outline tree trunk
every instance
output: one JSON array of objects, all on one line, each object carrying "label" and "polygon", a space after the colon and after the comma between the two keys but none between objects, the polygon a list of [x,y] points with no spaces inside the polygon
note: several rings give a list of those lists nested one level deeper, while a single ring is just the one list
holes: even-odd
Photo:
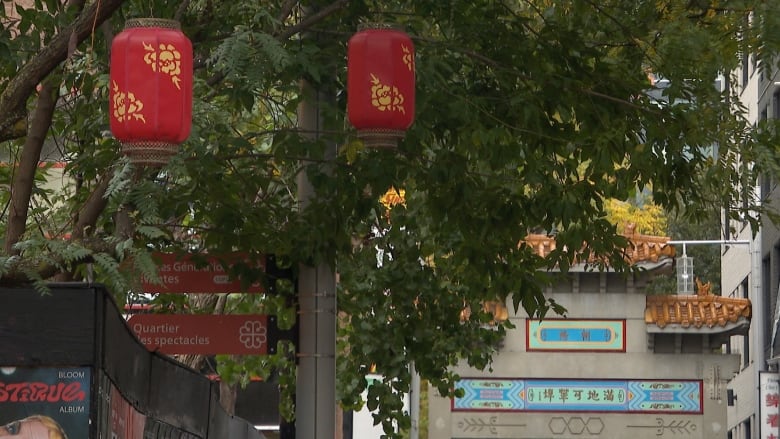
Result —
[{"label": "tree trunk", "polygon": [[34,179],[44,142],[50,126],[58,97],[58,81],[52,79],[44,82],[38,95],[37,104],[30,125],[30,132],[26,139],[18,165],[15,169],[11,192],[10,206],[7,225],[4,250],[6,255],[18,255],[19,251],[14,248],[15,244],[19,241],[26,229],[30,201],[34,185]]},{"label": "tree trunk", "polygon": [[231,415],[235,415],[235,408],[237,396],[238,387],[238,383],[228,383],[220,379],[220,404],[227,413]]}]

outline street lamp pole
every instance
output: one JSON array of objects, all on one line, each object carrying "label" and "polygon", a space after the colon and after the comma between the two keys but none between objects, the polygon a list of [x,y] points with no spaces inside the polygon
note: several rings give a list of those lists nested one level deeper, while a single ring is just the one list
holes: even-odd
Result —
[{"label": "street lamp pole", "polygon": [[677,280],[677,294],[694,294],[693,285],[694,281],[693,264],[692,260],[687,255],[687,245],[750,245],[751,241],[747,240],[670,240],[666,244],[677,245],[682,245],[682,255],[677,258],[678,275]]},{"label": "street lamp pole", "polygon": [[[766,305],[764,302],[762,291],[762,258],[761,241],[762,237],[761,230],[759,227],[752,240],[736,240],[730,241],[726,240],[678,241],[668,241],[667,244],[679,244],[683,245],[683,254],[685,254],[686,245],[697,244],[747,245],[749,246],[750,264],[750,283],[752,292],[747,292],[748,296],[752,296],[753,315],[758,317],[758,321],[763,318]],[[757,396],[760,393],[761,388],[760,379],[761,372],[766,371],[767,367],[766,354],[764,348],[766,335],[762,327],[753,328],[753,342],[755,346],[753,350],[755,353],[754,363],[757,370],[754,372],[754,388]]]},{"label": "street lamp pole", "polygon": [[[334,267],[321,263],[314,266],[301,263],[298,281],[299,331],[295,434],[296,439],[334,439],[336,430],[336,381],[335,358],[336,332],[336,281]],[[306,96],[298,108],[298,123],[301,130],[316,139],[321,131],[322,116],[319,105],[324,98],[323,92],[314,89],[304,80],[301,89]],[[306,209],[316,194],[307,175],[307,168],[314,165],[308,161],[298,174],[298,200],[300,210]],[[325,155],[325,167],[336,157],[337,145],[329,141]]]},{"label": "street lamp pole", "polygon": [[683,245],[684,253],[687,245],[702,244],[706,244],[737,245],[750,245],[751,241],[749,240],[671,240],[666,242],[666,244],[679,245]]}]

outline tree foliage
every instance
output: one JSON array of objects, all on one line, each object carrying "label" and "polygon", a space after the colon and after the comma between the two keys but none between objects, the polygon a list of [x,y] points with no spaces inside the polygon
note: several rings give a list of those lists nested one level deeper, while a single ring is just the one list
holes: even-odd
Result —
[{"label": "tree foliage", "polygon": [[[464,306],[478,311],[483,300],[508,300],[534,317],[562,309],[542,295],[552,267],[565,271],[579,257],[595,254],[621,270],[624,239],[607,217],[607,199],[629,200],[637,191],[649,190],[658,206],[694,216],[698,206],[730,206],[734,216],[754,207],[749,192],[736,189],[777,168],[777,140],[772,129],[756,131],[737,102],[734,89],[717,89],[713,80],[741,65],[742,54],[753,53],[760,68],[776,68],[779,12],[767,1],[507,0],[323,1],[105,0],[35,1],[29,8],[19,7],[1,17],[0,56],[0,155],[8,165],[0,168],[1,235],[0,284],[43,284],[48,279],[88,279],[105,282],[120,299],[137,289],[140,275],[155,276],[150,250],[173,251],[244,252],[253,258],[273,253],[284,266],[325,262],[339,269],[340,356],[340,397],[346,406],[355,405],[372,364],[387,380],[369,391],[369,403],[390,426],[393,416],[405,427],[399,395],[409,389],[409,361],[442,394],[452,394],[454,375],[449,367],[461,361],[486,368],[508,323],[491,326],[489,313],[475,312],[462,321]],[[119,154],[119,144],[108,134],[107,86],[110,40],[128,17],[150,16],[179,19],[196,52],[193,132],[171,163],[161,170],[134,169]],[[417,48],[417,120],[395,152],[364,149],[345,120],[345,43],[361,22],[397,24],[411,35]],[[296,110],[301,101],[316,99],[299,87],[303,79],[318,91],[324,129],[315,136],[298,129]],[[522,242],[528,231],[555,232],[559,248],[543,260]],[[62,188],[45,187],[39,161],[53,158],[66,163]],[[297,205],[297,176],[305,171],[317,195],[304,210]],[[404,188],[406,202],[387,212],[378,199],[390,188]],[[648,71],[670,82],[661,101],[649,95]],[[269,279],[249,266],[234,267],[248,282]],[[293,293],[273,304],[280,312],[293,301]],[[325,157],[328,144],[340,145],[337,158]],[[242,298],[236,307],[254,307],[253,298]],[[720,148],[717,160],[706,153],[714,143]]]},{"label": "tree foliage", "polygon": [[636,203],[629,201],[624,201],[613,199],[608,199],[606,203],[607,216],[611,222],[619,227],[623,227],[634,226],[637,233],[660,236],[667,234],[667,219],[665,213],[660,207],[651,202]]}]

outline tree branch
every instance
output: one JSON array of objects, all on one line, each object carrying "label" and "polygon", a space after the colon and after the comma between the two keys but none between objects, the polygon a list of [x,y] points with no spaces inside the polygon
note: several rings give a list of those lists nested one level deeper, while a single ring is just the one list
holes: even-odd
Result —
[{"label": "tree branch", "polygon": [[189,6],[190,2],[190,0],[183,0],[177,9],[175,14],[174,16],[174,20],[179,21],[181,21],[183,15],[186,11]]},{"label": "tree branch", "polygon": [[[94,228],[98,218],[107,205],[107,201],[105,195],[108,185],[111,180],[111,174],[110,171],[102,175],[97,185],[74,218],[74,227],[70,238],[70,242],[79,241],[83,241],[86,234],[89,228]],[[47,276],[41,275],[44,279],[57,275],[57,281],[61,281],[65,282],[73,280],[73,272],[63,272],[57,273],[58,269],[54,266],[46,268],[53,272]],[[88,263],[92,260],[85,260],[81,263]]]},{"label": "tree branch", "polygon": [[105,196],[106,191],[111,180],[111,174],[109,170],[99,180],[97,185],[81,208],[78,212],[74,221],[74,228],[71,236],[73,240],[81,240],[85,235],[86,230],[90,227],[94,227],[100,214],[103,212],[108,202]]},{"label": "tree branch", "polygon": [[[321,9],[317,12],[306,17],[306,19],[279,32],[274,34],[275,38],[280,41],[287,39],[335,13],[348,4],[349,0],[337,0],[326,7]],[[226,73],[222,71],[218,71],[206,81],[209,86],[214,86],[226,78]],[[282,13],[280,17],[284,14],[289,15],[295,2],[286,2],[282,7]],[[214,94],[214,92],[204,98],[208,101]]]},{"label": "tree branch", "polygon": [[286,39],[310,27],[314,24],[324,19],[338,11],[345,6],[346,6],[349,0],[338,0],[327,6],[317,11],[317,12],[306,16],[306,18],[300,22],[287,28],[282,32],[276,35],[277,39],[282,40]]},{"label": "tree branch", "polygon": [[[28,272],[35,272],[40,279],[49,279],[59,274],[66,274],[65,278],[69,279],[67,273],[63,273],[63,268],[72,267],[82,264],[93,263],[94,259],[92,255],[87,255],[81,258],[65,261],[61,259],[50,259],[46,261],[42,261],[37,259],[28,259],[22,258],[18,260],[18,263],[13,265],[9,271],[0,277],[0,286],[5,287],[12,287],[26,285],[36,280],[27,275]],[[87,248],[93,253],[106,253],[113,254],[115,251],[115,247],[98,238],[89,238],[78,243],[83,247]]]},{"label": "tree branch", "polygon": [[277,20],[281,23],[288,19],[298,1],[296,0],[285,0],[281,6],[279,15],[277,16]]},{"label": "tree branch", "polygon": [[44,82],[38,95],[37,104],[30,126],[30,133],[26,139],[13,179],[4,248],[5,255],[18,255],[19,251],[14,248],[15,244],[19,241],[26,229],[30,201],[34,184],[34,179],[43,146],[54,112],[58,95],[58,85],[54,79]]},{"label": "tree branch", "polygon": [[73,23],[53,37],[50,43],[39,51],[37,55],[24,65],[8,83],[0,95],[0,142],[20,137],[24,135],[15,125],[26,116],[26,100],[34,91],[37,85],[63,61],[67,58],[69,44],[73,34],[78,44],[87,38],[92,32],[118,9],[125,0],[101,0],[93,3],[79,15]]}]

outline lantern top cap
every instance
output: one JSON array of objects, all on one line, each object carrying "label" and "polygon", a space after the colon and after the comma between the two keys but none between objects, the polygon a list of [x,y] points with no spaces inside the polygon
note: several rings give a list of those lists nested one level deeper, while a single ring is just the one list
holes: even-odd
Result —
[{"label": "lantern top cap", "polygon": [[125,20],[125,29],[138,28],[149,28],[153,27],[158,28],[162,28],[180,30],[180,22],[175,20],[159,18],[148,17],[146,18],[136,18]]}]

